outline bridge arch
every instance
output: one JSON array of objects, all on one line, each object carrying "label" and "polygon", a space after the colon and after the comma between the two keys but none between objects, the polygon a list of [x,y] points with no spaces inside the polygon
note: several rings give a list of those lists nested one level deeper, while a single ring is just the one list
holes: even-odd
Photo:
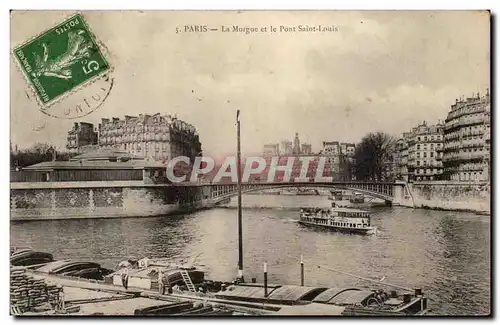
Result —
[{"label": "bridge arch", "polygon": [[[380,184],[372,183],[287,183],[279,184],[281,183],[267,184],[254,184],[248,183],[246,184],[242,184],[242,194],[258,191],[273,189],[290,188],[315,188],[349,190],[358,192],[368,196],[391,202],[394,201],[394,183],[384,183]],[[238,195],[236,184],[231,184],[229,185],[217,185],[219,190],[221,188],[226,190],[220,192],[216,191],[215,195],[212,195],[212,200],[214,204],[216,204]]]}]

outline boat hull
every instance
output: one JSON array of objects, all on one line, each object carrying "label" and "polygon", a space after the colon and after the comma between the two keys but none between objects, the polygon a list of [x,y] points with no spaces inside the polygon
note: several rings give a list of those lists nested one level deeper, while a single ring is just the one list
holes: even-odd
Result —
[{"label": "boat hull", "polygon": [[313,223],[301,220],[299,220],[299,224],[306,226],[308,226],[320,228],[343,233],[364,234],[362,235],[370,234],[375,229],[371,228],[346,228],[328,225],[320,224]]},{"label": "boat hull", "polygon": [[14,266],[28,266],[40,264],[48,263],[53,261],[53,255],[48,253],[42,252],[31,251],[27,250],[27,251],[15,254],[10,257],[10,264]]}]

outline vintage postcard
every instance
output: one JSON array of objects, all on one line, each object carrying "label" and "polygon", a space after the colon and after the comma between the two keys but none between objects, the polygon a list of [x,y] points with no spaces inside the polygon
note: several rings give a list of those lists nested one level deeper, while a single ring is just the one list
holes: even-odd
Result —
[{"label": "vintage postcard", "polygon": [[10,314],[17,316],[113,316],[117,315],[202,317],[207,316],[491,316],[491,160],[490,11],[15,11],[10,12]]}]

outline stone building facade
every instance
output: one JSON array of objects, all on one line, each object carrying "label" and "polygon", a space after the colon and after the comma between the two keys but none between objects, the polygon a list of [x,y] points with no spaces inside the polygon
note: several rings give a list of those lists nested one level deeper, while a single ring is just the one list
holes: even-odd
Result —
[{"label": "stone building facade", "polygon": [[67,138],[66,147],[70,153],[80,153],[83,147],[94,146],[98,144],[98,132],[94,129],[94,125],[90,123],[84,122],[74,123],[73,127],[68,132]]},{"label": "stone building facade", "polygon": [[408,164],[408,156],[409,148],[408,143],[411,136],[411,132],[405,132],[402,137],[397,140],[395,146],[395,151],[393,156],[394,166],[394,173],[395,179],[409,181]]},{"label": "stone building facade", "polygon": [[263,148],[263,155],[266,156],[275,156],[279,155],[279,144],[265,144]]},{"label": "stone building facade", "polygon": [[311,144],[303,143],[301,145],[301,154],[305,154],[308,155],[312,154],[312,146]]},{"label": "stone building facade", "polygon": [[491,165],[490,138],[491,109],[489,90],[483,97],[478,92],[477,96],[458,100],[452,105],[445,122],[444,131],[445,144],[443,160],[445,168],[445,174],[447,179],[457,181],[489,181]]},{"label": "stone building facade", "polygon": [[442,164],[444,142],[443,131],[443,124],[439,123],[435,125],[427,125],[425,122],[413,128],[410,132],[404,133],[402,138],[398,139],[396,143],[396,152],[394,156],[394,168],[395,178],[409,181],[420,180],[437,180],[442,179],[443,171],[443,162]]},{"label": "stone building facade", "polygon": [[291,155],[293,150],[292,143],[291,141],[287,140],[282,140],[279,147],[279,154],[281,155]]},{"label": "stone building facade", "polygon": [[[302,166],[302,158],[306,158],[309,160],[308,168],[305,177],[312,181],[317,176],[332,177],[332,181],[349,180],[350,175],[347,167],[346,160],[336,156],[330,156],[319,154],[307,154],[295,155],[278,156],[278,166],[285,166],[293,158],[293,164],[291,164],[291,176],[290,180],[293,181],[297,179],[301,176]],[[263,157],[266,162],[265,169],[257,175],[252,175],[250,178],[250,182],[255,181],[267,181],[272,159],[272,156]],[[284,180],[285,172],[283,171],[277,171],[274,181],[280,182]],[[317,175],[320,164],[320,159],[326,159],[322,170],[321,175]]]},{"label": "stone building facade", "polygon": [[115,118],[109,119],[103,118],[98,128],[99,136],[99,147],[118,149],[150,160],[166,162],[178,156],[188,156],[193,162],[195,157],[201,155],[201,145],[198,134],[195,127],[181,120],[167,114],[163,115],[158,113],[153,115],[141,114],[138,116],[127,116],[123,119]]}]

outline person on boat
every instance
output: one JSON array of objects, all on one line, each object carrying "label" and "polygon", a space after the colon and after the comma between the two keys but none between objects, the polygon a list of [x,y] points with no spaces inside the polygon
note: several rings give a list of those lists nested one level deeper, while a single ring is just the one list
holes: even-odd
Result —
[{"label": "person on boat", "polygon": [[165,289],[165,287],[163,281],[163,272],[161,268],[159,268],[158,271],[158,281],[159,291],[160,295],[164,295]]},{"label": "person on boat", "polygon": [[125,268],[121,275],[122,283],[123,287],[127,290],[128,290],[128,277],[129,279],[128,272],[128,268]]},{"label": "person on boat", "polygon": [[159,269],[158,276],[158,282],[160,286],[159,291],[160,289],[160,294],[164,295],[166,290],[170,295],[172,293],[172,289],[168,279],[168,274],[166,273],[161,269]]},{"label": "person on boat", "polygon": [[119,263],[118,267],[119,269],[124,268],[128,268],[132,266],[129,261],[123,261]]},{"label": "person on boat", "polygon": [[151,261],[149,258],[145,257],[144,258],[138,261],[139,268],[146,268],[150,265]]},{"label": "person on boat", "polygon": [[139,264],[138,259],[137,259],[134,257],[129,257],[128,260],[129,264],[130,262],[131,267],[135,269],[139,268]]}]

